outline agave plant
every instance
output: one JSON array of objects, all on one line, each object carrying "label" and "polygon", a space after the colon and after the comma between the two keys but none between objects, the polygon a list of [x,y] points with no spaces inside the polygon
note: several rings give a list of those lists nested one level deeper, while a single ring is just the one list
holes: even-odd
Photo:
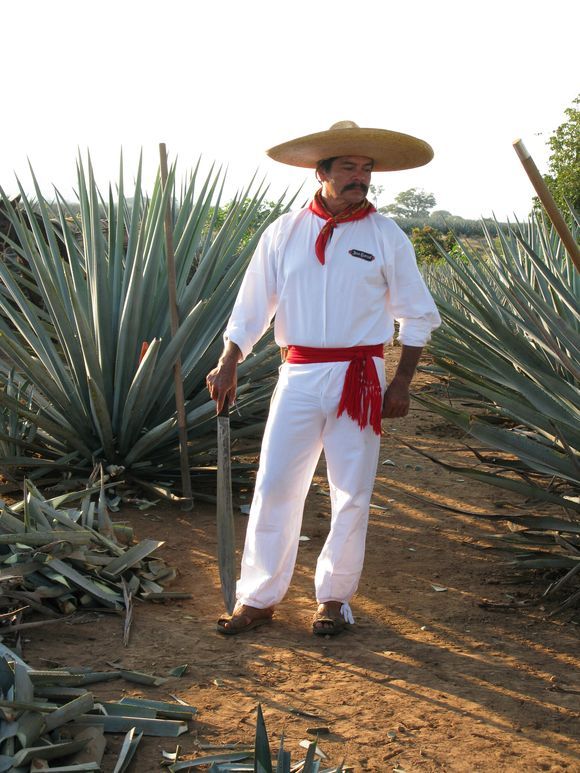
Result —
[{"label": "agave plant", "polygon": [[[177,428],[172,367],[181,356],[186,406],[189,460],[198,473],[215,463],[214,406],[205,389],[205,375],[215,363],[222,346],[221,337],[246,266],[263,229],[286,207],[281,198],[263,218],[266,188],[253,182],[230,203],[224,224],[216,230],[224,179],[220,171],[211,170],[203,179],[198,166],[182,186],[177,186],[175,165],[164,187],[158,175],[150,198],[144,193],[140,163],[132,199],[126,196],[122,163],[115,195],[110,186],[105,200],[98,189],[90,160],[78,163],[78,207],[71,206],[57,191],[53,205],[44,197],[32,172],[36,202],[19,185],[24,217],[19,217],[0,188],[0,195],[13,225],[13,238],[4,238],[6,247],[19,261],[0,260],[0,356],[34,388],[17,395],[5,386],[0,391],[0,406],[38,428],[33,443],[21,438],[20,453],[8,454],[3,463],[17,469],[36,465],[38,475],[61,464],[91,471],[95,459],[125,467],[130,474],[143,480],[173,482],[179,475]],[[276,349],[268,336],[240,368],[239,415],[233,420],[232,435],[240,440],[259,436],[276,361]],[[175,336],[171,337],[163,218],[170,203],[180,325]],[[61,257],[62,241],[66,246],[66,256]]]},{"label": "agave plant", "polygon": [[[534,221],[526,227],[513,228],[506,234],[499,232],[498,246],[488,231],[488,260],[478,260],[463,246],[467,261],[458,260],[444,253],[448,269],[427,277],[445,323],[433,336],[431,351],[439,372],[448,374],[453,385],[460,385],[468,402],[469,411],[429,399],[429,405],[490,447],[517,457],[517,461],[502,458],[501,467],[520,473],[526,468],[531,476],[552,476],[557,479],[547,492],[553,494],[548,499],[572,507],[574,502],[558,496],[558,492],[573,488],[579,482],[580,416],[580,361],[578,297],[580,293],[580,281],[557,236]],[[529,493],[526,483],[522,483],[521,493]]]},{"label": "agave plant", "polygon": [[[519,493],[534,501],[558,505],[566,509],[563,517],[546,519],[541,517],[513,518],[524,530],[511,543],[545,549],[550,542],[556,550],[548,555],[541,552],[521,553],[519,559],[530,567],[557,566],[568,569],[576,565],[579,541],[580,503],[578,496],[580,481],[580,278],[556,233],[536,218],[525,225],[512,226],[493,235],[487,230],[487,259],[477,259],[462,243],[463,260],[441,252],[447,265],[427,270],[426,276],[445,322],[433,337],[431,348],[436,372],[447,380],[455,399],[448,403],[431,396],[415,396],[419,401],[462,429],[496,454],[477,453],[479,466],[460,468],[462,473]],[[537,536],[537,531],[550,531],[551,537]]]}]

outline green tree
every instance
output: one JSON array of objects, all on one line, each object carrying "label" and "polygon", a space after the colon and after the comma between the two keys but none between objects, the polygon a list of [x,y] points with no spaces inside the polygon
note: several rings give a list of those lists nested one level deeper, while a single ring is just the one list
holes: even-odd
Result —
[{"label": "green tree", "polygon": [[405,218],[418,217],[428,217],[431,210],[436,206],[436,200],[434,195],[416,188],[412,188],[396,195],[394,203],[380,209],[380,212]]},{"label": "green tree", "polygon": [[544,178],[563,214],[567,216],[569,211],[568,203],[576,210],[580,212],[580,108],[580,95],[574,99],[571,107],[565,110],[566,119],[555,131],[547,143],[551,150],[551,154],[549,158],[549,173]]},{"label": "green tree", "polygon": [[419,263],[428,262],[434,262],[443,259],[435,242],[436,240],[446,252],[450,252],[456,244],[456,240],[451,232],[444,233],[427,225],[422,228],[413,228],[410,237]]}]

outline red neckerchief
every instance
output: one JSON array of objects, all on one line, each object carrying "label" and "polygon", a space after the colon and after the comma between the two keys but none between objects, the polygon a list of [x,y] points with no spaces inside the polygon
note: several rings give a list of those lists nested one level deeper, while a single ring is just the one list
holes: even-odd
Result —
[{"label": "red neckerchief", "polygon": [[365,198],[361,203],[352,205],[338,214],[334,215],[328,211],[323,201],[321,189],[315,195],[315,197],[309,205],[309,209],[316,215],[326,221],[317,238],[315,245],[316,256],[321,264],[325,265],[325,249],[327,244],[331,237],[335,227],[340,223],[359,220],[376,211],[375,207]]}]

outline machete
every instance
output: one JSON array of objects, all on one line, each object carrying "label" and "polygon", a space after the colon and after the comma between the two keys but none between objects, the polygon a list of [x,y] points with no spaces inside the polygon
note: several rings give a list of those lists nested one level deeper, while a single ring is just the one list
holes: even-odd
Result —
[{"label": "machete", "polygon": [[235,530],[232,501],[229,405],[227,399],[217,418],[217,545],[219,572],[223,597],[228,614],[232,614],[235,604],[236,571],[235,566]]}]

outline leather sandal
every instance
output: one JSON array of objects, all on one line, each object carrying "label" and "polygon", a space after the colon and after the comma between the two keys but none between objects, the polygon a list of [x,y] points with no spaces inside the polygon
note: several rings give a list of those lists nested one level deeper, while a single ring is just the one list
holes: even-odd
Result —
[{"label": "leather sandal", "polygon": [[313,634],[321,636],[334,636],[345,630],[349,625],[339,610],[335,615],[328,607],[325,603],[325,607],[324,611],[317,610],[312,621],[312,630]]},{"label": "leather sandal", "polygon": [[[216,628],[218,632],[224,635],[236,635],[271,622],[274,612],[274,608],[259,609],[243,605],[233,611],[232,615],[224,615],[218,619]],[[254,616],[244,610],[249,610],[260,613],[259,616]]]}]

